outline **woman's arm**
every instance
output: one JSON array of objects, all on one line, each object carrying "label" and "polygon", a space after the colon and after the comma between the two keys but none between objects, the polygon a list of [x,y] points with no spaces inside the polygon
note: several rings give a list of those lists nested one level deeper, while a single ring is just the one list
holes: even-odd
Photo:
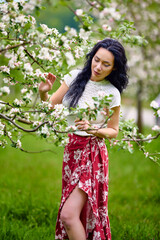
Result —
[{"label": "woman's arm", "polygon": [[50,101],[53,107],[55,106],[53,105],[60,104],[61,104],[64,96],[68,90],[69,88],[64,81],[60,87],[59,87],[55,93],[53,93],[49,101]]},{"label": "woman's arm", "polygon": [[107,128],[102,128],[95,130],[87,130],[90,126],[88,121],[87,120],[83,120],[81,121],[77,120],[75,121],[76,123],[75,125],[77,126],[79,130],[86,130],[87,133],[92,134],[98,137],[103,138],[116,138],[118,134],[119,130],[119,120],[120,110],[120,106],[112,108],[113,112],[114,111],[111,117],[108,121],[107,126]]},{"label": "woman's arm", "polygon": [[[41,99],[41,100],[46,101],[48,100],[48,90],[49,92],[52,88],[54,82],[56,78],[53,74],[49,73],[46,78],[46,81],[45,82],[41,82],[39,86],[39,91]],[[61,104],[62,102],[62,100],[64,96],[68,90],[69,89],[65,82],[62,83],[62,84],[55,93],[53,93],[49,101],[50,101],[53,107],[54,107],[55,104]]]}]

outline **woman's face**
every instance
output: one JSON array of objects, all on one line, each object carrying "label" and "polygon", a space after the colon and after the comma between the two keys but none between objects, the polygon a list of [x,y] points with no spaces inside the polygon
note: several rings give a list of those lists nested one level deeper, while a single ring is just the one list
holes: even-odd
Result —
[{"label": "woman's face", "polygon": [[104,48],[99,48],[99,49],[94,56],[92,60],[91,67],[91,80],[94,81],[100,81],[102,80],[111,73],[114,67],[114,57],[112,53],[106,49]]}]

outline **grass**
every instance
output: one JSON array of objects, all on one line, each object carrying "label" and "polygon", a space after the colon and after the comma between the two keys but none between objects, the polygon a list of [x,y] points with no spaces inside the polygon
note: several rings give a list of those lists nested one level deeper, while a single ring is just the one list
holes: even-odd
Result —
[{"label": "grass", "polygon": [[[54,240],[54,232],[57,214],[61,193],[61,172],[63,152],[63,148],[56,148],[42,140],[31,136],[24,138],[25,148],[32,150],[50,148],[56,153],[27,154],[13,148],[0,149],[0,240]],[[132,155],[123,151],[119,151],[112,149],[109,154],[110,160],[110,168],[109,209],[109,213],[112,235],[112,240],[156,240],[160,239],[160,193],[159,189],[160,181],[160,167],[144,157],[142,153],[137,151]],[[158,149],[158,140],[151,144],[150,149]]]}]

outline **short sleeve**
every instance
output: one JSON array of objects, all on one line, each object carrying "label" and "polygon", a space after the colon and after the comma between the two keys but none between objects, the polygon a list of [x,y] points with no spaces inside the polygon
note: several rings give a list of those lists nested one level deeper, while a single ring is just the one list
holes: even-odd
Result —
[{"label": "short sleeve", "polygon": [[121,102],[121,96],[119,91],[117,90],[119,89],[115,89],[113,93],[110,93],[113,95],[112,100],[110,104],[110,108],[117,107],[115,106],[120,106]]},{"label": "short sleeve", "polygon": [[77,76],[80,71],[81,70],[75,69],[77,70],[73,70],[69,73],[64,76],[63,79],[67,86],[70,87],[70,86],[73,81]]}]

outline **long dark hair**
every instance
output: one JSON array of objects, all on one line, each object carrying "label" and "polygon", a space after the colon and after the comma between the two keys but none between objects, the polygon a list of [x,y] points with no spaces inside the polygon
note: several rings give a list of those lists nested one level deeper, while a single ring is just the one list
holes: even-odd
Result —
[{"label": "long dark hair", "polygon": [[75,107],[77,104],[80,97],[81,97],[86,85],[89,80],[91,76],[91,66],[92,60],[94,56],[99,49],[99,48],[103,48],[106,49],[112,53],[114,57],[114,70],[105,78],[118,89],[121,94],[123,90],[123,89],[127,87],[128,81],[127,68],[128,70],[127,64],[127,60],[123,46],[116,40],[108,38],[98,42],[86,56],[86,61],[84,67],[74,80],[71,85],[65,96],[65,98],[70,99],[69,102],[70,102],[69,107]]}]

